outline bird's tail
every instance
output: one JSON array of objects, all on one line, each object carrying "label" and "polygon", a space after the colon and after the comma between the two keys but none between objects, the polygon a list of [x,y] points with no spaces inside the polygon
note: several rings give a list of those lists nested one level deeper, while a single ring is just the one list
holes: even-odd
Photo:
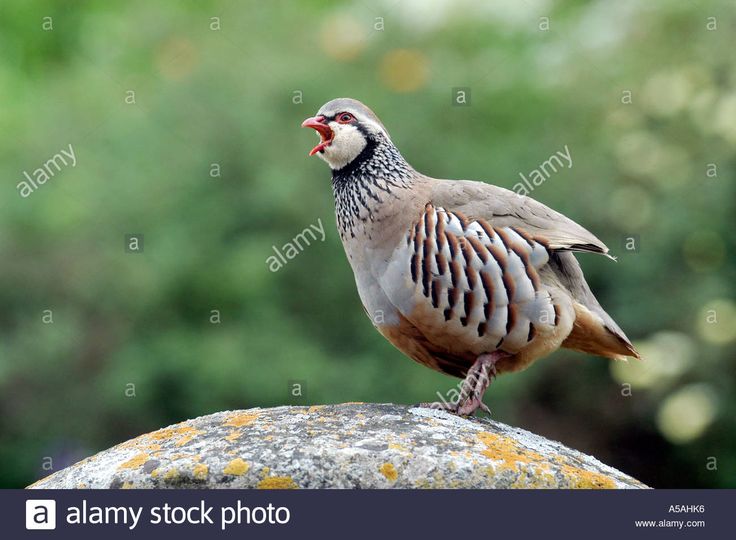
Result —
[{"label": "bird's tail", "polygon": [[572,297],[576,316],[572,331],[562,346],[568,348],[613,359],[624,360],[628,357],[641,358],[639,354],[625,334],[612,318],[600,305],[588,286],[578,262],[572,252],[555,252],[550,260],[550,266],[560,284],[568,290]]},{"label": "bird's tail", "polygon": [[[628,357],[641,358],[638,352],[610,316],[601,309],[597,313],[592,311],[582,304],[575,302],[574,307],[576,317],[571,332],[562,344],[563,347],[618,360],[624,360]],[[601,318],[601,313],[606,316]]]}]

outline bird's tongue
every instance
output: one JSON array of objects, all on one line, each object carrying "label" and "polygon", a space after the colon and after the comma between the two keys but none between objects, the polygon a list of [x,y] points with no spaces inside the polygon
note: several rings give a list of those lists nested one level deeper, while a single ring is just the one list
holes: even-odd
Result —
[{"label": "bird's tongue", "polygon": [[309,152],[309,156],[312,156],[318,152],[322,151],[325,147],[329,145],[330,141],[328,140],[323,140],[318,144]]}]

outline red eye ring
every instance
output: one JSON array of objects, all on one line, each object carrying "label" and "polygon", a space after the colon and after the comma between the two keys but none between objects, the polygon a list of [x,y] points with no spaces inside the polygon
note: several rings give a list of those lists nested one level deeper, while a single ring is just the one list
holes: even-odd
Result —
[{"label": "red eye ring", "polygon": [[336,115],[336,119],[338,123],[345,124],[352,122],[355,119],[353,115],[347,112],[343,112]]}]

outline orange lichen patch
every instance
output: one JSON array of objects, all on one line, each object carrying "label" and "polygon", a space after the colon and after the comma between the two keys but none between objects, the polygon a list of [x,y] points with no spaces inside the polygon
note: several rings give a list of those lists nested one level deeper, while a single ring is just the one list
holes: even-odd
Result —
[{"label": "orange lichen patch", "polygon": [[389,481],[393,482],[398,478],[398,473],[396,469],[392,463],[386,462],[380,466],[379,470]]},{"label": "orange lichen patch", "polygon": [[616,485],[614,480],[603,474],[586,470],[566,463],[560,456],[553,460],[560,464],[562,473],[570,480],[574,488],[583,489],[615,489]]},{"label": "orange lichen patch", "polygon": [[571,480],[572,487],[576,489],[616,489],[616,482],[611,478],[603,474],[589,471],[568,465],[562,467],[562,471],[565,476]]},{"label": "orange lichen patch", "polygon": [[149,454],[145,453],[139,453],[132,458],[125,462],[120,465],[117,470],[128,469],[133,469],[141,466],[149,460],[150,458]]},{"label": "orange lichen patch", "polygon": [[235,458],[229,462],[227,466],[223,469],[223,473],[228,475],[232,475],[239,476],[245,474],[249,470],[250,466],[249,464],[240,458]]},{"label": "orange lichen patch", "polygon": [[166,428],[149,434],[149,439],[160,440],[164,440],[179,439],[175,441],[176,446],[181,446],[187,443],[197,436],[204,433],[204,432],[189,426],[180,426],[182,427]]},{"label": "orange lichen patch", "polygon": [[274,477],[263,478],[257,485],[257,489],[298,489],[298,486],[291,477],[285,476],[272,476]]},{"label": "orange lichen patch", "polygon": [[325,407],[324,405],[314,405],[309,407],[307,412],[310,413],[316,412],[317,411]]},{"label": "orange lichen patch", "polygon": [[198,435],[205,433],[200,430],[196,430],[192,429],[192,431],[185,434],[175,443],[177,447],[183,446],[192,440]]},{"label": "orange lichen patch", "polygon": [[224,426],[235,427],[242,427],[250,424],[258,418],[258,414],[239,413],[235,413],[228,416],[227,421],[223,423]]},{"label": "orange lichen patch", "polygon": [[226,437],[225,435],[225,440],[232,442],[238,439],[242,434],[242,432],[238,430],[232,430]]},{"label": "orange lichen patch", "polygon": [[150,437],[149,439],[150,434],[146,434],[120,444],[115,448],[124,449],[133,448],[150,452],[161,450],[161,445],[156,443],[151,442]]},{"label": "orange lichen patch", "polygon": [[181,446],[189,442],[195,437],[205,432],[196,429],[190,426],[181,425],[177,427],[164,428],[157,431],[139,436],[118,446],[120,448],[135,448],[149,452],[161,451],[162,447],[161,443],[172,439],[177,446]]},{"label": "orange lichen patch", "polygon": [[209,472],[209,468],[207,465],[199,463],[193,467],[192,472],[193,477],[197,480],[206,480],[208,476]]},{"label": "orange lichen patch", "polygon": [[[524,448],[511,438],[486,432],[481,432],[476,436],[487,448],[480,453],[499,464],[495,465],[493,470],[495,475],[504,470],[512,470],[517,476],[513,486],[523,488],[559,487],[551,468],[550,460],[546,458],[537,452]],[[604,474],[593,472],[568,464],[563,457],[557,456],[552,460],[560,465],[559,469],[562,474],[574,488],[583,489],[608,489],[616,487],[615,481]]]},{"label": "orange lichen patch", "polygon": [[542,463],[546,461],[544,457],[540,454],[521,447],[511,438],[505,437],[487,432],[481,432],[476,436],[487,448],[480,453],[493,460],[501,460],[510,466],[515,466],[519,463],[532,464]]}]

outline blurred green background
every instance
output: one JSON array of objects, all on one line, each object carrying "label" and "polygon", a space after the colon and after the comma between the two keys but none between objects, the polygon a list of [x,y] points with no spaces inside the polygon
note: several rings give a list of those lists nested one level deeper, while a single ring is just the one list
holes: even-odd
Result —
[{"label": "blurred green background", "polygon": [[[522,373],[500,378],[486,396],[496,419],[565,442],[656,487],[736,487],[736,326],[734,234],[736,152],[736,57],[733,53],[735,16],[732,2],[547,1],[225,2],[5,2],[0,6],[0,355],[0,486],[20,487],[95,452],[137,435],[184,419],[230,408],[355,401],[413,403],[435,399],[458,382],[405,359],[373,329],[362,308],[335,229],[329,171],[323,162],[306,156],[317,137],[298,126],[327,100],[344,95],[360,99],[377,111],[410,164],[435,177],[480,179],[509,187],[567,144],[575,164],[552,175],[532,196],[585,225],[611,247],[619,263],[590,255],[578,256],[600,302],[636,342],[646,361],[623,364],[562,350]],[[274,251],[320,219],[327,234],[275,273],[265,261]],[[71,143],[77,160],[24,198],[16,185]],[[144,234],[144,252],[125,252],[125,235]],[[470,105],[452,106],[453,88],[470,88]],[[302,385],[303,396],[291,395],[294,381]],[[628,237],[635,238],[637,251],[625,250]]]}]

